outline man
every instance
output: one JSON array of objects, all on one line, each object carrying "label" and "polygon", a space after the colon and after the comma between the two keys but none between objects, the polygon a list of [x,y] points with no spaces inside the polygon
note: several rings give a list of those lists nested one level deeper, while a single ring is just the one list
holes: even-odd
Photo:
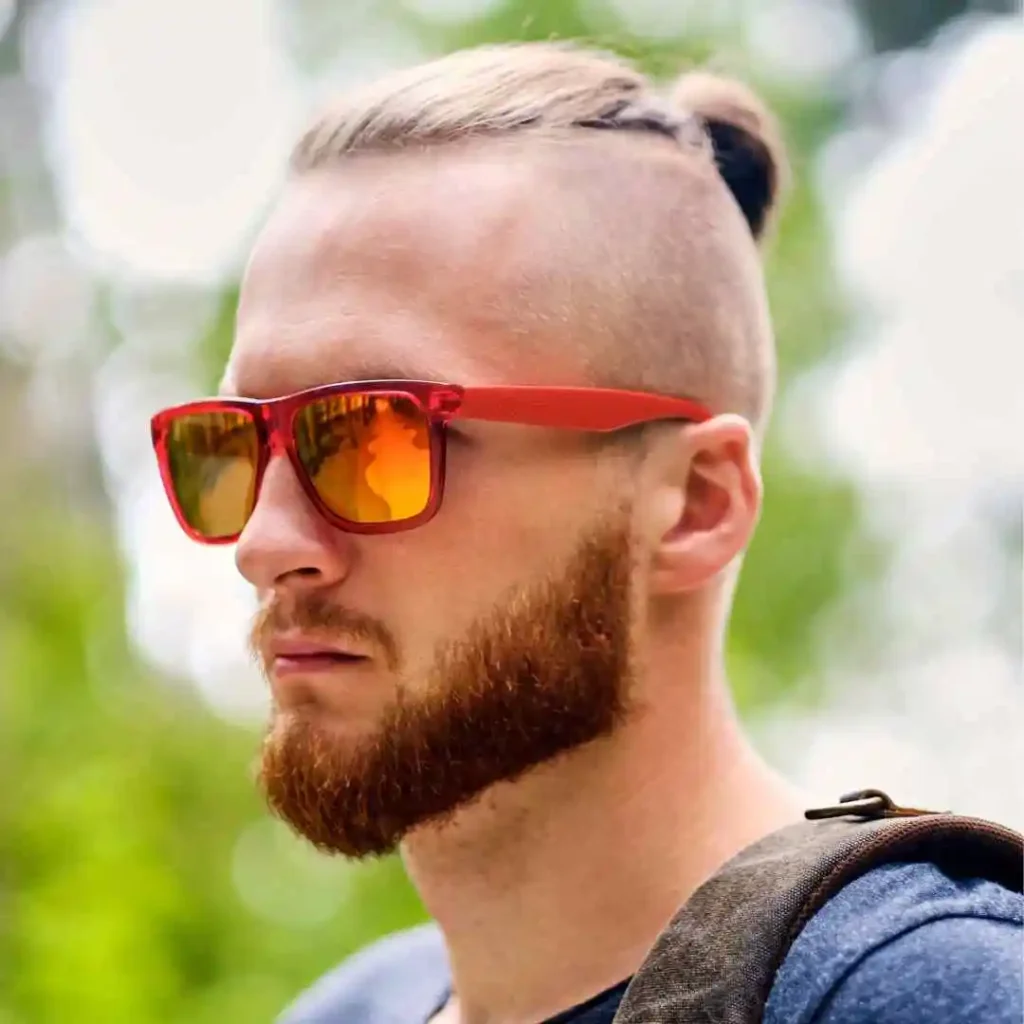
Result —
[{"label": "man", "polygon": [[[397,850],[436,924],[389,939],[354,957],[298,1001],[288,1022],[520,1024],[611,1021],[627,983],[674,912],[737,851],[800,818],[808,802],[764,764],[742,731],[731,704],[721,654],[731,595],[761,507],[758,453],[773,394],[773,345],[757,244],[777,200],[784,163],[770,116],[745,88],[703,75],[684,76],[668,101],[639,74],[605,55],[547,44],[459,52],[341,99],[297,144],[287,187],[256,245],[242,288],[235,343],[221,389],[225,399],[161,413],[153,424],[165,480],[183,527],[203,542],[237,542],[237,564],[262,601],[253,641],[270,681],[275,710],[260,773],[271,808],[321,849],[359,858]],[[1020,898],[991,881],[947,877],[932,863],[899,863],[869,872],[828,902],[803,931],[777,974],[763,1019],[770,1022],[1019,1021]],[[197,478],[219,496],[216,518],[186,496]]]}]

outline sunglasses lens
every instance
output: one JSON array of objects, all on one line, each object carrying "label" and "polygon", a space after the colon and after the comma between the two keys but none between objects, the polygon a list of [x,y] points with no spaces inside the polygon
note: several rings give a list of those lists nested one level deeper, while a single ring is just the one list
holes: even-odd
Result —
[{"label": "sunglasses lens", "polygon": [[182,517],[193,530],[207,541],[235,537],[242,530],[254,507],[259,445],[258,433],[253,419],[243,411],[212,411],[181,415],[170,424],[166,436],[166,456],[173,496]]},{"label": "sunglasses lens", "polygon": [[417,401],[410,396],[373,393],[349,393],[311,402],[296,417],[294,428],[296,447],[300,460],[322,502],[335,514],[353,523],[378,524],[414,518],[427,508],[431,491],[431,438],[428,417]]}]

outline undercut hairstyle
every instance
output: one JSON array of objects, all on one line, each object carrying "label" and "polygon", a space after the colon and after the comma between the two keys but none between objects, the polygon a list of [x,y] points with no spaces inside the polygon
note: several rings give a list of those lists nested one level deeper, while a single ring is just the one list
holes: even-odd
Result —
[{"label": "undercut hairstyle", "polygon": [[770,228],[789,174],[777,121],[763,102],[743,83],[702,71],[688,71],[665,89],[618,56],[565,43],[524,43],[471,48],[391,75],[338,97],[307,127],[290,155],[293,176],[338,166],[363,153],[409,153],[461,143],[494,144],[512,141],[520,152],[533,141],[563,143],[601,136],[623,140],[612,155],[631,149],[624,176],[611,170],[579,178],[578,166],[568,173],[563,217],[601,226],[600,258],[588,265],[589,286],[575,277],[551,321],[574,317],[590,350],[584,356],[594,384],[655,390],[701,399],[718,412],[739,412],[763,435],[775,387],[775,355],[759,249]]}]

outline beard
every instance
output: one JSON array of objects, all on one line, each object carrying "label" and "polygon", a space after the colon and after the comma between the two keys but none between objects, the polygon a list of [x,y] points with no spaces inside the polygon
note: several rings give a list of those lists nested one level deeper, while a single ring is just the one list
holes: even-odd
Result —
[{"label": "beard", "polygon": [[[632,556],[628,520],[594,529],[584,537],[560,575],[514,592],[457,640],[441,648],[422,697],[402,692],[383,714],[371,737],[346,743],[301,709],[273,721],[263,746],[259,780],[270,809],[319,849],[352,857],[390,854],[411,830],[425,824],[441,824],[497,783],[515,781],[533,768],[613,732],[629,716],[632,651]],[[380,623],[300,600],[290,611],[289,624],[312,628],[334,624],[387,643],[391,661],[397,661],[397,649]],[[254,629],[254,647],[267,620],[276,617],[272,609]]]}]

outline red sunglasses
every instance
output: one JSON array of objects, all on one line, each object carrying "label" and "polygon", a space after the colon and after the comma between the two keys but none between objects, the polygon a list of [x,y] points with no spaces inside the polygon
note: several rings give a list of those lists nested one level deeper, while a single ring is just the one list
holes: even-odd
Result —
[{"label": "red sunglasses", "polygon": [[446,424],[456,418],[600,432],[610,432],[657,420],[705,421],[711,411],[694,401],[652,393],[577,387],[505,386],[468,387],[421,381],[387,380],[330,384],[269,400],[230,398],[202,400],[160,411],[151,420],[152,438],[167,495],[182,528],[193,540],[208,544],[231,543],[238,538],[255,507],[263,474],[272,455],[286,453],[310,502],[336,527],[356,533],[383,533],[414,528],[434,517],[440,506],[444,488]]}]

